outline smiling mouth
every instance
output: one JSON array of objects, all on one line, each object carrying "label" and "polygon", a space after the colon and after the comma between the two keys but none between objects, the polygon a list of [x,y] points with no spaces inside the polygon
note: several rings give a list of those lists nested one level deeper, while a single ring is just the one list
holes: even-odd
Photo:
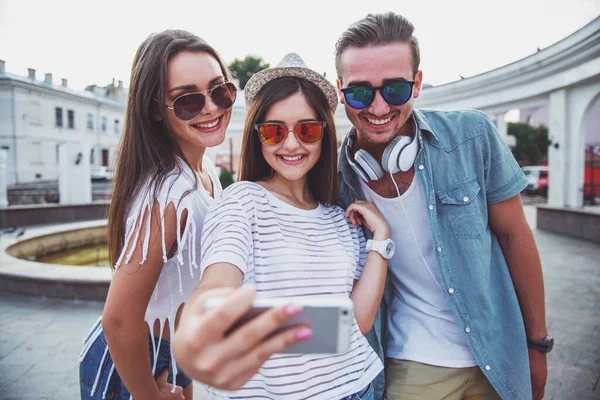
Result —
[{"label": "smiling mouth", "polygon": [[201,123],[193,124],[192,125],[193,127],[200,130],[210,130],[218,126],[222,120],[222,116],[210,121]]},{"label": "smiling mouth", "polygon": [[278,155],[278,156],[284,163],[289,164],[298,164],[302,162],[307,156],[306,155],[302,155],[288,156]]},{"label": "smiling mouth", "polygon": [[395,116],[390,116],[386,118],[380,118],[364,117],[369,124],[376,126],[383,126],[389,123],[394,117]]}]

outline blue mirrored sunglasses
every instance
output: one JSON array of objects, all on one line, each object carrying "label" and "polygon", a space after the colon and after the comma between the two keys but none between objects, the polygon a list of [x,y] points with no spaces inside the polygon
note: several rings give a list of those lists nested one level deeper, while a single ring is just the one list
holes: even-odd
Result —
[{"label": "blue mirrored sunglasses", "polygon": [[387,83],[379,87],[374,87],[361,85],[353,86],[341,89],[347,104],[351,107],[357,109],[362,109],[371,105],[374,100],[376,91],[380,91],[383,98],[390,106],[399,106],[406,103],[411,98],[415,81],[395,80]]}]

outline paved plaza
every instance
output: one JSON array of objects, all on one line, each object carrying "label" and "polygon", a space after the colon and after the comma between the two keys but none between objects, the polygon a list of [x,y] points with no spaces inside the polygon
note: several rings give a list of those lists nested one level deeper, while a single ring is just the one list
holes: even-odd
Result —
[{"label": "paved plaza", "polygon": [[[556,338],[555,350],[549,356],[549,375],[545,398],[555,400],[579,399],[600,399],[600,245],[535,230],[534,234],[542,257],[546,290],[547,320],[550,333]],[[81,347],[81,340],[102,311],[103,304],[99,302],[69,301],[36,298],[0,292],[0,399],[79,399],[78,368],[77,358]],[[525,206],[529,222],[535,227],[535,207]],[[196,399],[207,398],[200,385],[196,385]]]}]

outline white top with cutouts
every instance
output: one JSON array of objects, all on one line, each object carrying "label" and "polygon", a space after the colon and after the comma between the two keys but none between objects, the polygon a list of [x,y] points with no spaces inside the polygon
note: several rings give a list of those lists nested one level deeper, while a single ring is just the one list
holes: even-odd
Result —
[{"label": "white top with cutouts", "polygon": [[[143,265],[147,257],[150,238],[150,220],[153,207],[157,204],[160,210],[161,222],[168,205],[173,203],[177,216],[177,249],[169,259],[164,239],[165,226],[161,224],[162,238],[161,242],[164,264],[146,310],[145,319],[151,333],[156,320],[160,325],[160,340],[166,322],[169,321],[170,335],[174,336],[175,317],[178,309],[191,294],[199,282],[200,276],[198,265],[200,258],[200,241],[204,218],[213,199],[208,191],[202,186],[199,178],[182,159],[178,159],[180,167],[168,174],[157,192],[154,185],[150,180],[142,188],[136,200],[131,206],[127,217],[123,251],[115,265],[115,269],[129,262],[137,245],[142,241],[142,255],[141,266],[138,273],[143,273]],[[203,168],[208,174],[212,182],[214,198],[218,197],[222,190],[216,171],[210,159],[205,156],[203,160]],[[100,323],[96,323],[92,331],[86,338],[85,344],[80,356],[81,362],[84,358],[87,352],[102,330]],[[159,347],[154,350],[153,374],[155,371]],[[187,217],[183,230],[181,224],[181,215],[187,210]],[[172,353],[173,375],[177,376],[177,367]],[[100,367],[92,392],[95,393],[98,380],[102,372]],[[144,217],[146,224],[142,232],[141,228]],[[158,346],[162,343],[158,339]]]}]

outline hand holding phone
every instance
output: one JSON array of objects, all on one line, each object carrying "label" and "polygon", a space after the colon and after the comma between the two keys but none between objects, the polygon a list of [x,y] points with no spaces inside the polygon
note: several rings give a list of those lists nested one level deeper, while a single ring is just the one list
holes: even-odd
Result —
[{"label": "hand holding phone", "polygon": [[[187,301],[179,320],[172,343],[174,354],[179,366],[189,377],[214,387],[226,390],[237,390],[251,378],[268,358],[294,343],[308,339],[312,334],[309,329],[301,327],[280,330],[281,325],[301,312],[301,307],[288,303],[283,307],[273,308],[233,332],[230,327],[249,311],[255,298],[255,290],[248,285],[237,289],[229,288],[210,289],[193,293]],[[205,303],[214,296],[226,299],[221,306],[208,310]]]},{"label": "hand holding phone", "polygon": [[[230,331],[234,331],[264,312],[272,308],[283,306],[290,303],[301,305],[303,309],[301,313],[283,323],[274,334],[292,326],[307,326],[313,331],[310,339],[295,344],[283,349],[281,353],[320,354],[342,353],[349,350],[353,319],[353,303],[348,297],[340,296],[319,297],[295,297],[273,298],[262,298],[254,300],[251,308],[231,326]],[[207,310],[216,308],[223,304],[226,299],[222,297],[213,297],[208,299],[205,306]]]}]

